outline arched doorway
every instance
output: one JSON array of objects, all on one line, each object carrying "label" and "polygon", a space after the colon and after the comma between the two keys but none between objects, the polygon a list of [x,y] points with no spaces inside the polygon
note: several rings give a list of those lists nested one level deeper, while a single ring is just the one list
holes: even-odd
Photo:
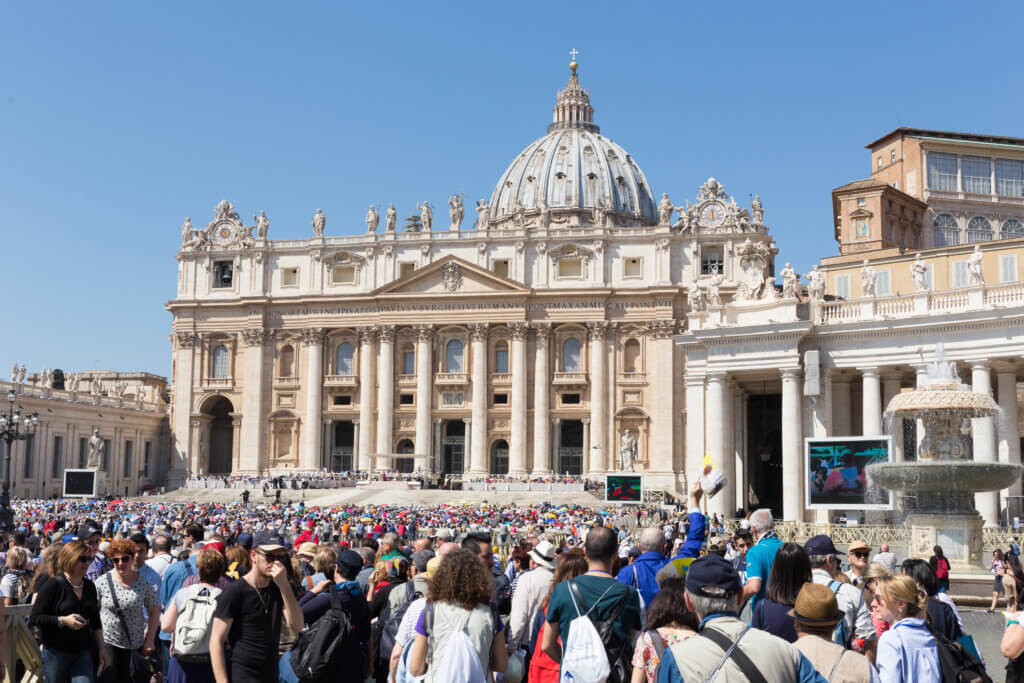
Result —
[{"label": "arched doorway", "polygon": [[[393,459],[393,467],[395,471],[402,473],[410,473],[414,471],[414,457],[397,457]],[[396,445],[396,454],[402,454],[413,455],[415,451],[413,442],[409,439],[403,439]]]},{"label": "arched doorway", "polygon": [[232,469],[234,427],[231,413],[235,412],[230,400],[222,396],[217,396],[208,401],[202,412],[212,418],[209,424],[208,450],[204,453],[204,446],[202,436],[200,438],[200,468],[205,466],[207,474],[229,474]]},{"label": "arched doorway", "polygon": [[509,468],[509,446],[506,440],[502,439],[498,439],[492,443],[490,457],[490,471],[492,474],[503,475],[508,474]]}]

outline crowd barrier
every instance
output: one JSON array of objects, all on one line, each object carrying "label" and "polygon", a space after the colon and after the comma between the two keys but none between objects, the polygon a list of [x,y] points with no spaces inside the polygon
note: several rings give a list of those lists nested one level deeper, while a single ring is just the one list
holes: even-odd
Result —
[{"label": "crowd barrier", "polygon": [[[268,488],[275,488],[274,480],[228,481],[211,478],[209,479],[190,479],[185,482],[184,488],[191,489],[236,489],[240,490],[247,489],[251,491],[263,489],[264,485]],[[305,481],[307,489],[326,489],[351,488],[356,486],[356,480],[352,479],[335,480],[331,479],[296,479],[296,486],[301,489]],[[291,489],[293,480],[285,478],[282,482],[283,489]]]},{"label": "crowd barrier", "polygon": [[461,488],[466,491],[523,492],[557,492],[561,493],[584,492],[586,487],[581,483],[559,483],[521,482],[517,483],[493,482],[464,482]]}]

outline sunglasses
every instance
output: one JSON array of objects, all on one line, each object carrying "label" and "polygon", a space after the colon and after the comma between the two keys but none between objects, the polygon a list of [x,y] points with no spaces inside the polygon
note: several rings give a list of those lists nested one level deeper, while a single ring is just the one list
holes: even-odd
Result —
[{"label": "sunglasses", "polygon": [[83,555],[78,558],[78,562],[85,564],[90,564],[92,563],[94,558],[91,556]]},{"label": "sunglasses", "polygon": [[119,557],[111,557],[111,562],[116,565],[117,564],[126,563],[134,561],[134,557],[128,556],[121,556]]},{"label": "sunglasses", "polygon": [[855,551],[850,553],[852,555],[861,559],[866,558],[870,555],[868,551]]},{"label": "sunglasses", "polygon": [[263,555],[268,562],[277,562],[284,563],[289,560],[289,555],[286,553],[270,553],[262,551],[259,551],[259,554]]}]

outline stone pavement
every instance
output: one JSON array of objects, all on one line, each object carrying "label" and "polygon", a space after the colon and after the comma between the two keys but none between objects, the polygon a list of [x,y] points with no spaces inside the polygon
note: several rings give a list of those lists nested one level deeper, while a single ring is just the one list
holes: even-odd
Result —
[{"label": "stone pavement", "polygon": [[1001,683],[1005,678],[1005,672],[1006,658],[1000,654],[1000,643],[1004,629],[1005,619],[1001,612],[987,613],[982,609],[972,609],[960,608],[960,614],[963,621],[965,631],[973,636],[980,652],[985,661],[987,672],[994,682]]}]

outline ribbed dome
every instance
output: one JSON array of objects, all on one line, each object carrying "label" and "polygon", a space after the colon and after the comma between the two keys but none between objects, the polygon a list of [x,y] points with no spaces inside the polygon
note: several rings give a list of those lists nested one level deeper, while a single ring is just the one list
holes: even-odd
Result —
[{"label": "ribbed dome", "polygon": [[652,225],[657,223],[656,204],[644,174],[631,157],[622,147],[602,136],[594,122],[588,91],[581,89],[574,67],[568,85],[559,92],[554,112],[554,121],[548,128],[548,134],[529,145],[510,165],[493,191],[489,207],[490,225],[500,225],[518,219],[523,225],[543,223],[579,225],[593,225],[598,222],[622,225]]}]

